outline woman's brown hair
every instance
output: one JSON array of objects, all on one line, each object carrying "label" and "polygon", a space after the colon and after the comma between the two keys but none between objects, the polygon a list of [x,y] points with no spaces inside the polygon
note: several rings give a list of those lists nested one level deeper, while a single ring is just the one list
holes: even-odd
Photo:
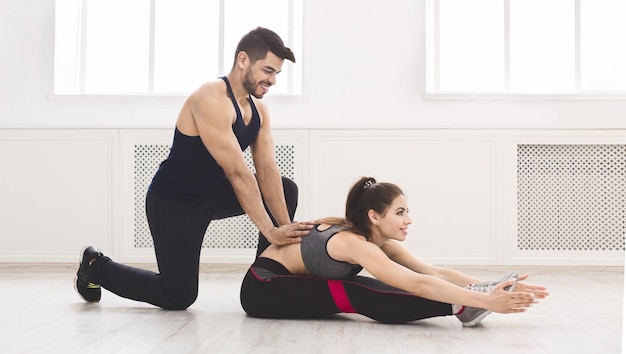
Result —
[{"label": "woman's brown hair", "polygon": [[361,177],[352,187],[349,192],[346,203],[344,218],[328,218],[317,220],[317,222],[323,223],[344,225],[353,231],[368,238],[371,233],[371,223],[368,216],[369,210],[373,210],[380,215],[385,215],[395,198],[404,194],[398,186],[392,183],[382,182],[378,183],[374,177]]}]

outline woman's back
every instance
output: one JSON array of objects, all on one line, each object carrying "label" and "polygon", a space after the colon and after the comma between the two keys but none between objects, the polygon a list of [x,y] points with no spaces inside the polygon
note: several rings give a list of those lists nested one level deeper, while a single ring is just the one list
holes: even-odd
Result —
[{"label": "woman's back", "polygon": [[332,258],[326,246],[333,243],[329,241],[339,233],[350,232],[340,225],[318,224],[311,231],[309,235],[304,237],[302,243],[285,245],[280,246],[271,245],[259,256],[272,259],[279,262],[293,274],[306,275],[315,275],[330,278],[343,278],[352,276],[359,272],[362,268],[358,265],[350,264]]},{"label": "woman's back", "polygon": [[272,244],[263,251],[260,255],[260,257],[270,258],[282,264],[290,273],[300,275],[309,275],[302,259],[301,251],[299,242],[294,244],[282,245],[276,245]]}]

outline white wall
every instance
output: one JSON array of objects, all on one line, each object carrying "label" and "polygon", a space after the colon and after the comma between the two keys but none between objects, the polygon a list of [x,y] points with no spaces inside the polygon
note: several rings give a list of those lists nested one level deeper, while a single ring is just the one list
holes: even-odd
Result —
[{"label": "white wall", "polygon": [[[268,97],[274,127],[282,139],[296,138],[304,156],[300,178],[302,219],[339,213],[348,185],[361,174],[399,183],[415,201],[414,231],[420,238],[411,239],[408,246],[434,262],[452,264],[555,264],[551,253],[532,260],[514,250],[515,142],[626,143],[626,101],[446,101],[424,100],[424,1],[404,0],[366,0],[355,1],[305,0],[304,55],[297,60],[304,68],[304,96],[296,98]],[[74,261],[82,243],[95,242],[118,259],[141,261],[127,251],[128,205],[124,203],[127,177],[124,173],[130,151],[123,140],[130,135],[158,136],[165,144],[183,98],[53,97],[54,0],[0,0],[0,223],[0,261]],[[601,264],[601,260],[569,255],[559,264]],[[607,257],[606,265],[620,263],[624,253]],[[325,191],[333,192],[330,200],[323,197]],[[441,165],[443,160],[461,165]],[[454,175],[456,168],[466,173]]]},{"label": "white wall", "polygon": [[[294,100],[269,99],[275,128],[490,128],[573,129],[583,128],[626,129],[626,101],[573,102],[569,101],[507,101],[495,102],[467,101],[426,101],[422,98],[424,85],[424,1],[406,0],[315,0],[304,3],[304,55],[297,60],[304,66],[304,97]],[[0,128],[85,127],[91,128],[158,127],[171,127],[182,99],[150,99],[137,101],[128,99],[56,99],[51,97],[53,74],[54,0],[0,0]]]}]

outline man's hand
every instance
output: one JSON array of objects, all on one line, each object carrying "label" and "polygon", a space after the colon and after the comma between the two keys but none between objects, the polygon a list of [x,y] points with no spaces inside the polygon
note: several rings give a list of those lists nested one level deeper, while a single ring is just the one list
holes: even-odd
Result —
[{"label": "man's hand", "polygon": [[300,238],[307,236],[314,225],[312,222],[293,222],[273,229],[271,234],[267,234],[265,235],[269,242],[275,245],[284,245],[296,243],[300,243],[302,239]]}]

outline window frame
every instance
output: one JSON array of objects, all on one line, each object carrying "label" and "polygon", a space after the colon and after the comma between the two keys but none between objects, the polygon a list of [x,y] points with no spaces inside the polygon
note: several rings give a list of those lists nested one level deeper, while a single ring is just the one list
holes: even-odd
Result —
[{"label": "window frame", "polygon": [[[146,92],[136,93],[86,93],[86,60],[87,52],[86,48],[87,14],[88,0],[74,0],[78,5],[77,11],[81,13],[77,22],[78,29],[74,39],[77,43],[76,57],[74,61],[78,63],[77,68],[73,69],[74,92],[66,92],[60,93],[56,91],[56,65],[54,66],[53,83],[49,97],[54,100],[73,100],[78,97],[97,101],[113,99],[117,98],[122,101],[134,100],[138,99],[148,102],[155,100],[170,102],[177,102],[187,96],[190,92],[183,92],[163,93],[154,91],[155,71],[155,23],[156,13],[155,8],[157,0],[149,0],[150,11],[149,48],[147,64],[148,68],[148,88]],[[292,66],[293,70],[286,71],[286,75],[281,76],[280,80],[286,80],[287,92],[277,93],[271,93],[267,98],[282,100],[288,100],[302,96],[303,69],[302,64],[303,18],[303,0],[288,0],[288,31],[286,44],[296,54],[297,64]],[[224,58],[225,8],[226,0],[219,0],[219,22],[218,26],[217,71],[218,75],[226,75],[230,69],[231,63],[226,63]],[[56,53],[56,43],[55,46],[55,61],[59,60]]]},{"label": "window frame", "polygon": [[425,57],[425,74],[424,99],[431,100],[502,100],[525,101],[529,100],[550,101],[619,101],[626,100],[626,91],[584,91],[580,89],[581,85],[581,0],[574,0],[575,28],[575,79],[575,88],[573,92],[565,93],[519,93],[510,91],[510,80],[511,76],[510,59],[511,46],[510,41],[510,0],[503,0],[504,13],[503,17],[505,86],[503,91],[489,93],[471,92],[439,92],[439,45],[440,41],[438,28],[439,14],[439,0],[426,0],[424,9],[425,19],[425,45],[424,49]]}]

